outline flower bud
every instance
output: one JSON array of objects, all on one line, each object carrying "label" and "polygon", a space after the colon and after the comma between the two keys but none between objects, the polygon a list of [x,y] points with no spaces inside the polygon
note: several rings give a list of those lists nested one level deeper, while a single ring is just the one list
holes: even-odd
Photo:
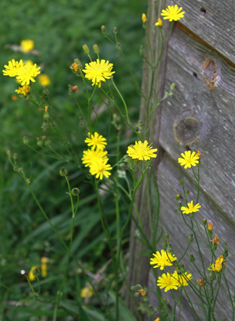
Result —
[{"label": "flower bud", "polygon": [[97,44],[94,44],[93,47],[94,52],[97,54],[99,54],[99,48]]},{"label": "flower bud", "polygon": [[169,234],[167,233],[166,232],[164,236],[165,240],[169,240]]},{"label": "flower bud", "polygon": [[207,219],[205,218],[203,219],[202,220],[202,225],[205,226],[206,226],[207,222]]},{"label": "flower bud", "polygon": [[195,260],[195,258],[192,253],[191,255],[190,253],[189,260],[192,264]]},{"label": "flower bud", "polygon": [[210,221],[208,224],[208,231],[211,231],[211,233],[213,229],[213,225]]},{"label": "flower bud", "polygon": [[106,34],[107,30],[105,26],[103,24],[101,27],[102,34]]},{"label": "flower bud", "polygon": [[35,268],[32,272],[34,276],[38,277],[38,275],[39,277],[41,272],[39,268]]},{"label": "flower bud", "polygon": [[184,184],[184,182],[182,178],[180,176],[179,180],[179,184],[183,186]]},{"label": "flower bud", "polygon": [[193,240],[193,234],[190,234],[189,238],[188,236],[188,241],[190,244]]},{"label": "flower bud", "polygon": [[142,16],[142,21],[144,25],[147,21],[147,17],[145,13],[143,13]]},{"label": "flower bud", "polygon": [[16,162],[17,161],[17,157],[18,157],[17,153],[15,153],[13,154],[13,158]]},{"label": "flower bud", "polygon": [[186,198],[188,196],[190,192],[187,190],[185,193]]},{"label": "flower bud", "polygon": [[7,150],[6,153],[9,159],[10,157],[11,159],[11,151],[9,150]]},{"label": "flower bud", "polygon": [[177,202],[180,200],[180,194],[176,194],[176,197],[175,198]]},{"label": "flower bud", "polygon": [[216,275],[214,271],[213,271],[209,273],[209,277],[208,275],[210,281],[214,281],[216,279]]},{"label": "flower bud", "polygon": [[173,253],[173,249],[171,244],[169,244],[169,246],[167,248],[167,252],[171,253],[172,255]]},{"label": "flower bud", "polygon": [[73,196],[78,196],[80,194],[80,190],[77,188],[73,188],[71,192]]},{"label": "flower bud", "polygon": [[44,143],[46,147],[50,147],[51,145],[51,141],[48,139],[46,139]]},{"label": "flower bud", "polygon": [[181,273],[185,273],[186,271],[185,267],[183,266],[185,265],[181,265],[180,267],[180,271]]},{"label": "flower bud", "polygon": [[41,147],[43,146],[43,142],[38,136],[37,139],[37,144],[40,148]]},{"label": "flower bud", "polygon": [[170,87],[170,91],[173,91],[175,87],[175,83],[172,83]]},{"label": "flower bud", "polygon": [[117,26],[116,28],[115,26],[113,30],[114,34],[117,34],[118,32]]},{"label": "flower bud", "polygon": [[65,177],[66,175],[67,177],[68,171],[63,167],[62,167],[59,172],[60,175]]},{"label": "flower bud", "polygon": [[143,45],[141,45],[139,51],[140,56],[143,56],[144,54],[144,50]]},{"label": "flower bud", "polygon": [[87,45],[85,43],[82,47],[85,53],[88,54],[89,54],[89,49]]},{"label": "flower bud", "polygon": [[167,248],[167,242],[165,240],[162,244],[162,248],[165,249]]},{"label": "flower bud", "polygon": [[28,145],[29,141],[26,135],[25,137],[24,135],[23,139],[23,143],[26,145]]},{"label": "flower bud", "polygon": [[227,247],[227,242],[224,242],[223,244],[223,248],[226,249]]},{"label": "flower bud", "polygon": [[228,252],[226,248],[222,253],[223,254],[223,258],[226,259],[228,256]]}]

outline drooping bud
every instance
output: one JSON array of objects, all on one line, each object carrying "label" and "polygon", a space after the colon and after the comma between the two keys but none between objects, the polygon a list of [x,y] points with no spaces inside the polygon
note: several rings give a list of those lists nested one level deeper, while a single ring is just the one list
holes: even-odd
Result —
[{"label": "drooping bud", "polygon": [[59,172],[60,175],[64,177],[67,176],[68,172],[64,167],[62,167]]}]

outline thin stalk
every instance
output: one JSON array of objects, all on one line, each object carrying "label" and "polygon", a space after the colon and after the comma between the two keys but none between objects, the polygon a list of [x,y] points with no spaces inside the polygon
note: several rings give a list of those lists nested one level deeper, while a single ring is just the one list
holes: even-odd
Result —
[{"label": "thin stalk", "polygon": [[121,99],[124,105],[125,110],[126,114],[127,122],[130,123],[130,119],[129,118],[127,106],[125,101],[122,95],[118,89],[116,85],[113,80],[113,78],[111,78],[113,85]]},{"label": "thin stalk", "polygon": [[192,242],[189,242],[187,247],[184,253],[178,261],[178,263],[181,261],[186,254],[188,250],[191,243]]}]

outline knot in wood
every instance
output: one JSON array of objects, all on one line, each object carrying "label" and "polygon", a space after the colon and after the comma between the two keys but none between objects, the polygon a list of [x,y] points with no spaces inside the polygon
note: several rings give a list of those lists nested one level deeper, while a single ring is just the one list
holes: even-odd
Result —
[{"label": "knot in wood", "polygon": [[197,140],[199,133],[199,123],[197,119],[192,117],[185,117],[174,124],[173,129],[175,140],[181,145],[189,145],[193,143]]}]

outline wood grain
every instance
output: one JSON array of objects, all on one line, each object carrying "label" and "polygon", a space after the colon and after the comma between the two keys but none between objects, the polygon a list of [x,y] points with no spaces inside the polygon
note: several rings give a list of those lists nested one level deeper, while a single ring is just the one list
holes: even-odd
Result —
[{"label": "wood grain", "polygon": [[[209,0],[178,0],[177,5],[183,7],[183,11],[185,11],[185,16],[179,21],[184,25],[204,40],[211,46],[216,49],[225,56],[233,62],[235,62],[235,49],[234,51],[235,43],[235,2],[232,0],[221,1]],[[176,3],[172,0],[171,3],[173,5]]]},{"label": "wood grain", "polygon": [[[176,258],[182,256],[187,246],[187,239],[191,232],[184,223],[180,215],[175,212],[177,205],[175,198],[176,193],[182,194],[182,188],[179,184],[178,178],[181,177],[185,180],[185,189],[191,191],[187,199],[196,201],[197,187],[191,178],[186,178],[180,166],[175,163],[166,153],[158,168],[158,179],[160,188],[161,200],[161,212],[160,221],[165,233],[169,234],[171,243],[173,247]],[[200,211],[194,214],[201,231],[202,235],[206,236],[201,222],[203,218],[207,218],[208,222],[211,221],[214,225],[214,232],[219,238],[220,242],[215,255],[220,256],[223,250],[222,245],[224,241],[228,241],[228,249],[229,255],[226,262],[226,273],[230,288],[233,296],[235,292],[234,284],[235,274],[234,266],[235,262],[235,247],[234,226],[226,216],[216,206],[212,201],[208,199],[207,195],[201,190],[199,201],[201,205]],[[218,306],[216,310],[216,320],[232,320],[231,304],[230,303],[228,293],[226,289],[224,280],[221,281],[221,290],[218,299]],[[187,261],[191,252],[196,258],[196,263],[200,271],[202,268],[195,240],[190,246],[189,252],[183,259],[181,263],[185,265],[185,267],[192,275],[195,281],[200,277],[193,264]],[[182,320],[189,321],[197,320],[190,307],[186,303],[186,299],[185,304],[182,308]],[[205,268],[209,267],[211,257],[198,232],[197,235],[201,247],[205,264]],[[155,289],[155,284],[152,273],[149,274],[149,289]],[[187,287],[193,302],[200,303],[193,293]],[[206,319],[202,316],[201,306],[195,308],[204,321]],[[151,303],[156,304],[156,299],[151,295]],[[172,306],[169,292],[168,303]],[[184,219],[188,219],[187,214]]]},{"label": "wood grain", "polygon": [[[235,78],[235,69],[228,64],[218,55],[201,44],[196,42],[177,28],[176,28],[172,37],[169,43],[168,60],[165,91],[168,91],[172,82],[176,84],[174,95],[164,103],[162,111],[160,139],[160,143],[170,156],[177,162],[180,155],[188,147],[192,150],[200,150],[202,154],[201,159],[201,185],[204,191],[234,223],[235,215],[234,209],[235,201],[235,173],[234,168],[235,146],[235,92],[234,88]],[[216,69],[216,75],[214,83],[214,87],[210,90],[211,82]],[[191,172],[187,170],[186,174],[192,176]]]}]

